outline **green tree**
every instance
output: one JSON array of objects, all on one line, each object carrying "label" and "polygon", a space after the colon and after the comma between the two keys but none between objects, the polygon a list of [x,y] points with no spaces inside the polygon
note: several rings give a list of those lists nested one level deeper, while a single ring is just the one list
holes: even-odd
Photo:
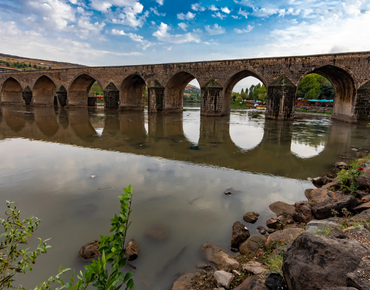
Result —
[{"label": "green tree", "polygon": [[242,97],[240,96],[242,95],[238,95],[235,99],[235,102],[239,103],[243,101]]},{"label": "green tree", "polygon": [[297,93],[297,98],[312,99],[317,99],[321,98],[332,99],[334,96],[334,89],[331,83],[324,77],[318,74],[312,73],[313,74],[306,75],[301,81],[298,86]]}]

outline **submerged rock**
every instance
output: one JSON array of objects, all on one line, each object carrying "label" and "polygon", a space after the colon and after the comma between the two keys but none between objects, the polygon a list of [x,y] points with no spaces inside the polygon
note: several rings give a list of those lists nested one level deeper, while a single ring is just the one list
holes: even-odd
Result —
[{"label": "submerged rock", "polygon": [[234,248],[238,249],[240,244],[244,242],[250,235],[250,233],[247,227],[240,222],[238,221],[233,224],[232,230],[231,247]]},{"label": "submerged rock", "polygon": [[273,212],[278,216],[282,215],[283,214],[293,215],[295,211],[295,206],[279,201],[278,201],[269,205],[269,209]]},{"label": "submerged rock", "polygon": [[146,231],[146,235],[151,238],[155,240],[159,240],[161,241],[167,239],[168,235],[168,227],[162,224],[157,224],[152,226]]},{"label": "submerged rock", "polygon": [[243,217],[244,221],[249,222],[247,223],[252,223],[252,224],[256,222],[258,220],[259,214],[255,212],[247,212]]},{"label": "submerged rock", "polygon": [[95,240],[82,246],[79,252],[80,257],[84,259],[85,260],[94,259],[92,258],[97,258],[101,253],[99,250],[99,241],[97,240]]}]

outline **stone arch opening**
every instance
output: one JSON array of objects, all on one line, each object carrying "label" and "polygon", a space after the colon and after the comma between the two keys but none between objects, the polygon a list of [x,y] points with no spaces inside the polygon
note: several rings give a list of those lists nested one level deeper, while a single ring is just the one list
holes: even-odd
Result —
[{"label": "stone arch opening", "polygon": [[89,94],[91,87],[97,80],[91,76],[87,74],[82,74],[77,77],[72,83],[69,89],[68,96],[68,105],[71,106],[83,107],[90,106],[95,106],[96,104],[96,97],[92,96],[89,95]]},{"label": "stone arch opening", "polygon": [[[249,70],[244,70],[235,74],[229,79],[224,88],[223,101],[224,105],[223,114],[230,114],[231,104],[233,100],[233,90],[240,90],[240,96],[242,100],[246,100],[250,98],[254,98],[258,97],[265,102],[267,95],[265,83],[260,76],[253,72]],[[245,86],[244,90],[248,88],[248,92],[245,96],[241,96],[241,89]],[[252,88],[253,90],[252,94],[249,97],[249,89]]]},{"label": "stone arch opening", "polygon": [[192,80],[197,79],[193,75],[187,72],[180,72],[173,75],[167,83],[164,90],[164,108],[166,112],[181,112],[183,109],[183,100],[184,92],[186,87]]},{"label": "stone arch opening", "polygon": [[1,103],[16,104],[23,104],[24,102],[22,96],[22,88],[18,81],[11,77],[4,82],[4,83],[1,90]]},{"label": "stone arch opening", "polygon": [[121,85],[119,93],[120,99],[119,97],[120,102],[119,106],[120,110],[144,110],[144,95],[146,87],[146,84],[144,80],[141,76],[137,74],[133,74],[125,78]]},{"label": "stone arch opening", "polygon": [[335,92],[334,101],[333,107],[332,118],[350,122],[356,121],[355,112],[355,93],[356,95],[355,85],[352,76],[348,72],[341,68],[331,65],[327,65],[314,69],[311,73],[319,74],[329,80],[333,87]]},{"label": "stone arch opening", "polygon": [[36,82],[33,88],[33,99],[32,101],[33,105],[55,105],[56,95],[56,90],[55,92],[56,87],[54,83],[49,77],[45,76],[41,76]]}]

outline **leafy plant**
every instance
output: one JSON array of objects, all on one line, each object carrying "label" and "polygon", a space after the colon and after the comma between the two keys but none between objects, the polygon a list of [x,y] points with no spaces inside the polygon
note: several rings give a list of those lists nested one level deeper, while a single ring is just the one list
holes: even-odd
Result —
[{"label": "leafy plant", "polygon": [[[85,266],[85,272],[80,271],[75,282],[75,273],[73,273],[72,278],[66,283],[59,277],[70,269],[59,270],[59,273],[55,276],[43,281],[40,285],[36,286],[33,290],[49,290],[52,283],[58,283],[62,286],[54,288],[58,290],[65,288],[72,290],[85,290],[91,285],[100,290],[117,290],[126,285],[125,289],[134,290],[134,282],[132,278],[132,273],[123,274],[120,270],[127,262],[125,255],[125,242],[127,231],[130,225],[129,219],[131,212],[132,185],[124,189],[125,193],[119,196],[121,211],[119,215],[115,215],[111,222],[111,227],[110,232],[114,232],[112,235],[102,236],[99,243],[99,248],[102,253],[102,257],[97,260],[93,260],[91,264]],[[6,212],[7,220],[0,219],[1,223],[4,227],[5,232],[0,237],[5,237],[5,241],[0,243],[0,289],[9,288],[13,288],[13,277],[20,272],[25,274],[27,269],[32,271],[31,264],[35,264],[35,259],[42,253],[46,253],[47,248],[52,247],[46,244],[47,240],[43,241],[40,238],[40,244],[34,252],[27,249],[18,249],[18,246],[26,244],[30,236],[37,230],[40,220],[34,217],[30,217],[20,222],[19,217],[20,211],[16,209],[15,203],[7,202],[8,209]],[[111,265],[111,271],[108,271],[107,265]]]},{"label": "leafy plant", "polygon": [[352,163],[349,169],[347,170],[343,169],[338,173],[337,177],[341,185],[349,194],[356,195],[356,193],[358,189],[358,183],[357,178],[364,174],[362,170],[363,170],[360,166],[359,168],[357,163]]}]

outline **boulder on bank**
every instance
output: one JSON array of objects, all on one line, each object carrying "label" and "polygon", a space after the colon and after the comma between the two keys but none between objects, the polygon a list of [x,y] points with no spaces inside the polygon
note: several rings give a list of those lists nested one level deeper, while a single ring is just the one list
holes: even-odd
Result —
[{"label": "boulder on bank", "polygon": [[276,218],[271,218],[266,221],[266,226],[270,229],[276,229],[280,227],[281,225],[280,220]]},{"label": "boulder on bank", "polygon": [[285,202],[278,201],[269,205],[269,209],[277,215],[275,216],[279,216],[283,214],[287,214],[293,216],[293,215],[295,211],[295,207],[296,206],[285,203]]},{"label": "boulder on bank", "polygon": [[294,220],[295,220],[301,223],[306,223],[310,222],[313,218],[313,215],[310,203],[307,201],[299,201],[295,203],[295,211],[293,215]]},{"label": "boulder on bank", "polygon": [[244,264],[243,265],[243,269],[247,271],[248,273],[252,273],[253,275],[257,275],[262,273],[268,270],[268,268],[264,265],[256,261],[250,261]]},{"label": "boulder on bank", "polygon": [[97,240],[93,240],[95,241],[90,242],[81,247],[80,251],[79,249],[79,254],[82,259],[87,260],[95,258],[102,254],[101,253],[99,250],[99,241]]},{"label": "boulder on bank", "polygon": [[277,231],[270,235],[269,235],[265,244],[265,248],[268,249],[275,244],[279,242],[286,244],[287,244],[295,240],[300,234],[304,232],[302,229],[298,228],[290,228],[278,231]]},{"label": "boulder on bank", "polygon": [[231,248],[235,248],[238,249],[240,244],[242,243],[250,237],[250,233],[247,227],[240,222],[238,221],[234,223],[232,229]]},{"label": "boulder on bank", "polygon": [[259,214],[255,212],[247,212],[243,217],[244,221],[249,222],[247,223],[251,223],[253,224],[258,220]]},{"label": "boulder on bank", "polygon": [[334,287],[347,287],[346,274],[354,271],[358,266],[362,258],[370,254],[370,252],[358,242],[354,240],[346,240],[332,239],[306,232],[297,237],[292,245],[287,251],[284,256],[283,263],[283,273],[289,289],[318,289]]},{"label": "boulder on bank", "polygon": [[204,243],[201,248],[203,256],[209,261],[213,263],[216,267],[219,270],[223,270],[227,272],[231,272],[233,270],[238,268],[239,264],[235,259],[230,256],[219,247],[217,245],[210,243]]},{"label": "boulder on bank", "polygon": [[316,219],[325,219],[334,216],[333,212],[337,212],[341,217],[342,213],[342,209],[345,208],[350,211],[355,208],[358,203],[358,202],[355,197],[351,195],[346,195],[348,196],[344,196],[340,197],[342,198],[329,200],[315,205],[312,208],[313,213]]},{"label": "boulder on bank", "polygon": [[215,278],[217,282],[217,286],[220,287],[224,287],[227,289],[229,289],[231,281],[233,280],[234,276],[232,273],[226,272],[222,270],[220,270],[214,272],[214,278]]},{"label": "boulder on bank", "polygon": [[306,196],[309,201],[317,204],[325,202],[332,200],[336,200],[342,197],[343,196],[341,192],[332,192],[325,188],[320,188],[310,191],[306,190],[305,193]]},{"label": "boulder on bank", "polygon": [[347,163],[343,162],[335,162],[333,166],[339,169],[348,169],[350,167]]},{"label": "boulder on bank", "polygon": [[252,256],[256,256],[255,255],[260,248],[264,246],[267,240],[267,237],[264,235],[253,235],[249,238],[239,246],[239,252],[244,255]]},{"label": "boulder on bank", "polygon": [[235,290],[270,290],[260,279],[259,275],[254,275],[247,278],[247,279],[243,281],[244,282],[237,287],[233,289]]},{"label": "boulder on bank", "polygon": [[370,257],[363,257],[361,261],[357,268],[354,271],[347,274],[347,286],[351,286],[355,288],[356,289],[370,289]]},{"label": "boulder on bank", "polygon": [[176,280],[173,285],[172,290],[190,290],[192,289],[191,285],[191,281],[195,274],[191,273],[186,273],[188,274],[183,275]]}]

